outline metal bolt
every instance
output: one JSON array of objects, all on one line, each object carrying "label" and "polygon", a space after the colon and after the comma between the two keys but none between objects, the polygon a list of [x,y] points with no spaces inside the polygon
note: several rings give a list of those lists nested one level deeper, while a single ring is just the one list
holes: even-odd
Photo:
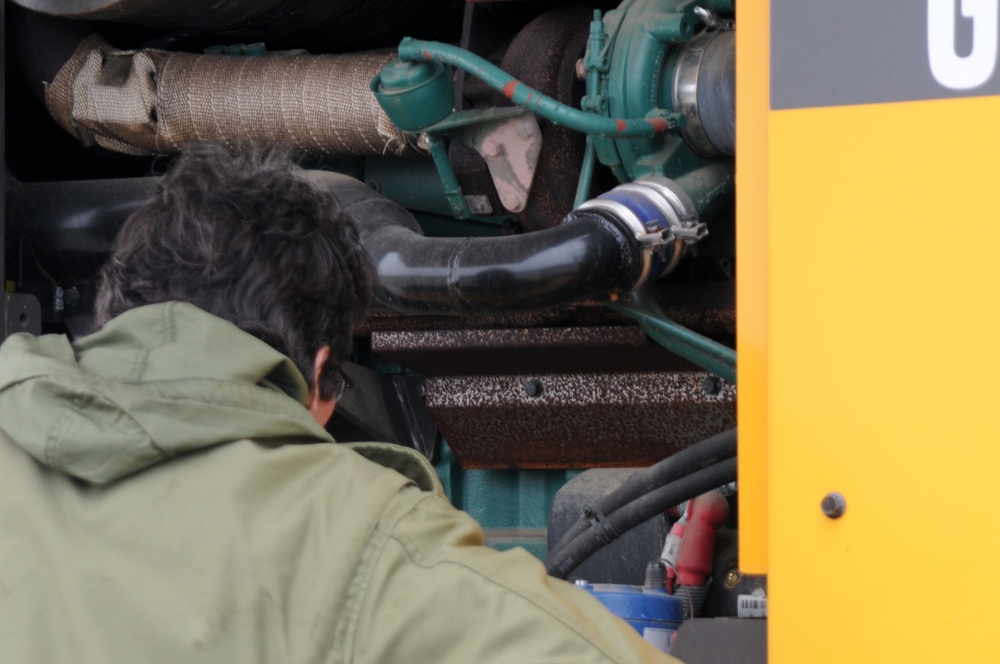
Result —
[{"label": "metal bolt", "polygon": [[715,376],[705,377],[701,384],[702,390],[706,395],[716,395],[721,393],[723,389],[723,380]]},{"label": "metal bolt", "polygon": [[541,381],[537,379],[530,379],[524,383],[524,392],[528,397],[535,398],[541,397],[544,391],[544,387]]},{"label": "metal bolt", "polygon": [[832,519],[840,518],[846,512],[846,499],[840,492],[830,492],[825,496],[821,502],[821,509],[826,516]]},{"label": "metal bolt", "polygon": [[503,147],[496,139],[491,138],[484,141],[481,146],[481,154],[487,158],[495,158],[501,155]]},{"label": "metal bolt", "polygon": [[740,582],[742,578],[741,574],[739,570],[734,568],[734,569],[729,570],[725,578],[724,583],[725,587],[730,588],[735,588]]},{"label": "metal bolt", "polygon": [[484,215],[492,214],[492,207],[488,197],[484,195],[474,194],[472,195],[467,195],[464,197],[471,212],[475,214]]}]

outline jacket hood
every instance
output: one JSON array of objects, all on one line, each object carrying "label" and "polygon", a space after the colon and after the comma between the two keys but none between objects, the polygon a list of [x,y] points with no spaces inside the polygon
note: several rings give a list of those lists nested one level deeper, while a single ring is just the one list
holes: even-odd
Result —
[{"label": "jacket hood", "polygon": [[306,410],[308,387],[292,360],[232,324],[185,303],[170,302],[132,309],[113,319],[100,331],[71,344],[63,335],[12,335],[0,348],[0,431],[46,466],[92,483],[105,484],[169,458],[192,451],[247,438],[256,440],[279,439],[283,442],[329,442],[333,440]]}]

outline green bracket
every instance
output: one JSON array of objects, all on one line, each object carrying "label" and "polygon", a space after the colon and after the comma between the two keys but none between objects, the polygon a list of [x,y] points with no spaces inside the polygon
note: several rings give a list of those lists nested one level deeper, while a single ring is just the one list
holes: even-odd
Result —
[{"label": "green bracket", "polygon": [[732,383],[736,384],[736,351],[730,348],[667,319],[656,303],[652,290],[633,291],[630,303],[618,302],[607,303],[609,307],[638,321],[643,330],[656,342],[675,353]]}]

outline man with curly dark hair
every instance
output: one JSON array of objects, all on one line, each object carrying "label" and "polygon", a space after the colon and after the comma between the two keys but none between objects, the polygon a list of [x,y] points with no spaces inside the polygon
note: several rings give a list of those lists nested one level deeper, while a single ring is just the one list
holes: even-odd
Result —
[{"label": "man with curly dark hair", "polygon": [[12,335],[0,349],[0,659],[12,662],[564,662],[657,661],[663,656],[584,591],[547,576],[540,562],[521,550],[501,553],[485,548],[477,524],[447,503],[432,467],[415,451],[379,443],[336,445],[324,428],[343,387],[338,372],[373,289],[373,272],[350,217],[332,194],[301,172],[282,153],[201,145],[189,148],[163,180],[152,200],[128,218],[103,273],[97,308],[98,331],[74,342],[60,336]]},{"label": "man with curly dark hair", "polygon": [[98,327],[124,312],[142,305],[173,301],[187,302],[232,323],[290,358],[310,384],[317,383],[310,403],[329,405],[334,388],[341,385],[338,368],[350,351],[352,330],[362,319],[371,295],[373,278],[370,263],[358,241],[357,228],[340,213],[337,198],[300,175],[283,152],[247,148],[232,153],[216,144],[196,144],[188,149],[175,168],[168,172],[153,199],[133,214],[118,235],[113,253],[103,270],[95,315]]}]

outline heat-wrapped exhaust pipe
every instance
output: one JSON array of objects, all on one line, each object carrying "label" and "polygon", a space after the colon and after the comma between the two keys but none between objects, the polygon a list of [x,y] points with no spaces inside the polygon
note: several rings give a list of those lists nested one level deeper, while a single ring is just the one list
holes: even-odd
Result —
[{"label": "heat-wrapped exhaust pipe", "polygon": [[413,152],[413,140],[395,127],[369,92],[369,80],[396,55],[391,51],[373,51],[339,55],[272,55],[250,56],[202,55],[147,49],[136,51],[118,51],[95,35],[84,40],[46,88],[46,102],[53,117],[62,127],[86,144],[96,143],[111,150],[138,155],[175,154],[188,141],[206,141],[230,144],[239,140],[286,146],[305,152],[333,155],[407,154]]},{"label": "heat-wrapped exhaust pipe", "polygon": [[[655,178],[621,186],[571,212],[558,227],[516,236],[484,238],[425,238],[409,211],[348,175],[305,170],[306,177],[335,194],[346,213],[359,225],[361,242],[370,255],[378,274],[377,300],[385,306],[400,311],[446,314],[469,314],[524,311],[627,292],[671,269],[687,246],[705,233],[694,200],[666,178]],[[10,184],[6,208],[14,232],[32,239],[40,263],[77,267],[90,273],[64,274],[72,278],[87,278],[97,271],[99,256],[108,254],[117,230],[131,212],[148,199],[157,185],[152,177],[93,183]],[[73,243],[52,243],[52,237],[68,237],[71,230]]]}]

